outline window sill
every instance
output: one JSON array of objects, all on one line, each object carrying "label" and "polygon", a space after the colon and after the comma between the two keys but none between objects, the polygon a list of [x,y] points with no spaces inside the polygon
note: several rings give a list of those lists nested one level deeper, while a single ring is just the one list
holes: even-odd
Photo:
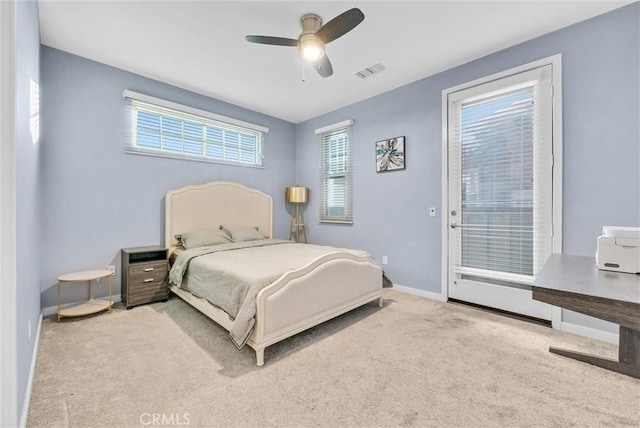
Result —
[{"label": "window sill", "polygon": [[321,220],[320,219],[319,224],[334,224],[349,225],[353,225],[353,221],[343,220]]}]

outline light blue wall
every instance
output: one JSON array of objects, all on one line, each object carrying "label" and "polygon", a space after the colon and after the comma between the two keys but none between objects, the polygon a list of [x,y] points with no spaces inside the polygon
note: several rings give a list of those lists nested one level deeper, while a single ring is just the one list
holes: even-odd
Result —
[{"label": "light blue wall", "polygon": [[[564,173],[563,247],[566,254],[593,256],[597,238],[603,225],[640,226],[640,162],[639,101],[640,4],[634,4],[482,58],[411,84],[299,124],[296,130],[297,151],[296,182],[310,187],[313,196],[306,212],[312,242],[351,246],[369,250],[377,257],[388,255],[389,265],[384,268],[395,283],[439,294],[441,282],[442,91],[447,88],[556,54],[562,54],[563,79]],[[354,119],[353,140],[355,155],[355,218],[353,226],[322,225],[318,223],[319,199],[319,148],[314,129],[347,119]],[[374,142],[399,135],[406,135],[407,170],[375,174]],[[437,207],[438,218],[430,218],[428,212],[430,206]],[[577,322],[590,323],[576,315]]]},{"label": "light blue wall", "polygon": [[[372,252],[379,261],[383,255],[388,256],[389,264],[384,269],[395,283],[439,293],[440,257],[440,217],[429,218],[429,206],[440,207],[441,203],[441,139],[440,106],[441,88],[429,78],[299,124],[296,131],[297,146],[296,183],[310,187],[311,195],[305,214],[311,242],[359,248]],[[354,222],[352,226],[319,224],[319,141],[314,129],[351,118],[356,122],[352,130],[354,173]],[[406,170],[382,173],[375,173],[375,141],[402,135],[406,137]]]},{"label": "light blue wall", "polygon": [[[294,183],[295,143],[295,124],[261,114],[48,47],[42,47],[43,122],[43,195],[41,287],[43,292],[42,307],[56,305],[56,277],[65,272],[105,267],[111,264],[117,264],[117,274],[114,279],[115,293],[120,293],[120,249],[124,247],[162,244],[164,239],[164,196],[167,191],[184,185],[220,180],[235,181],[263,191],[274,197],[274,237],[288,238],[288,220],[283,195],[285,187]],[[130,123],[122,96],[124,88],[269,127],[270,131],[266,136],[264,165],[263,169],[128,154],[124,152]],[[64,301],[81,300],[86,296],[86,289],[63,294]]]},{"label": "light blue wall", "polygon": [[[40,40],[37,2],[26,1],[17,1],[16,16],[16,99],[17,103],[16,126],[16,221],[17,246],[16,250],[17,272],[17,381],[18,415],[21,415],[26,393],[40,312],[40,215],[41,143],[34,144],[30,132],[30,82],[40,83]],[[28,337],[28,327],[30,321],[32,329],[31,343]]]}]

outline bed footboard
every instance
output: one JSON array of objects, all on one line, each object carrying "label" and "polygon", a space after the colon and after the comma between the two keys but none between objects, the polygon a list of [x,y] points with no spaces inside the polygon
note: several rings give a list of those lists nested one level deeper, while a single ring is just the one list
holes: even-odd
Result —
[{"label": "bed footboard", "polygon": [[374,300],[378,300],[378,305],[382,305],[382,272],[380,267],[370,261],[368,257],[339,252],[322,256],[303,268],[289,272],[260,292],[257,297],[256,325],[248,345],[256,350],[257,364],[262,366],[264,348],[277,342]]}]

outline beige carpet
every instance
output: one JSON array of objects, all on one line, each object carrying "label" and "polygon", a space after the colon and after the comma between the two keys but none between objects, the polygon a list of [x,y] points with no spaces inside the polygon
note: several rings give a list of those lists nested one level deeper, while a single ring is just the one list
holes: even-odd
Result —
[{"label": "beige carpet", "polygon": [[132,427],[139,426],[244,427],[281,426],[374,427],[407,426],[424,427],[533,426],[537,427],[640,426],[640,381],[547,352],[549,344],[612,357],[617,353],[614,346],[555,331],[549,328],[452,303],[446,304],[390,291],[382,309],[370,304],[267,349],[264,368],[256,367],[252,349],[236,350],[224,330],[178,299],[81,319],[64,320],[61,324],[47,319],[43,326],[28,423],[32,427]]}]

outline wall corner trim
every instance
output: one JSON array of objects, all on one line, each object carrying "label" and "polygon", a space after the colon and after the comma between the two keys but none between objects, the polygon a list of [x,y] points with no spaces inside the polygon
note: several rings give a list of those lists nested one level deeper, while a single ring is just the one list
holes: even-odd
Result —
[{"label": "wall corner trim", "polygon": [[16,231],[16,95],[17,88],[16,49],[16,17],[17,1],[0,1],[0,138],[2,142],[0,149],[0,279],[2,286],[2,299],[0,299],[0,327],[2,334],[0,345],[0,426],[14,426],[19,422],[17,392],[18,388],[17,363],[17,292]]}]

